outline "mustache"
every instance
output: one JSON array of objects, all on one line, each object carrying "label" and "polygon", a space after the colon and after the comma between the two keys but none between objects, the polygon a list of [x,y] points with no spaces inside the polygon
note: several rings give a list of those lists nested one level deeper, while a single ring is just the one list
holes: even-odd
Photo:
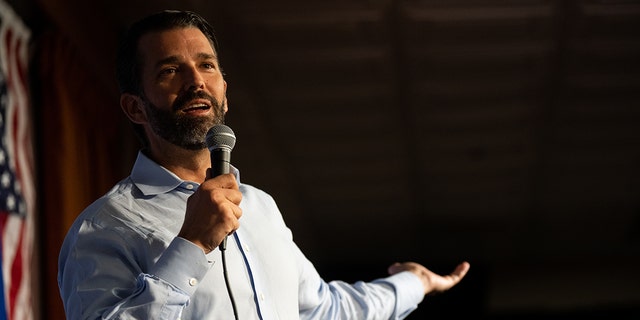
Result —
[{"label": "mustache", "polygon": [[203,91],[189,91],[177,97],[172,106],[173,111],[178,111],[186,107],[190,101],[197,99],[205,99],[209,101],[214,108],[219,108],[220,103],[212,96],[207,93]]}]

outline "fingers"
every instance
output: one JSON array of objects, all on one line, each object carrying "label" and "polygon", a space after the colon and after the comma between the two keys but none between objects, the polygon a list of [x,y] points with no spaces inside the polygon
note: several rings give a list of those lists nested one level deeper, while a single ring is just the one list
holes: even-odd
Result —
[{"label": "fingers", "polygon": [[[232,190],[239,191],[238,185],[234,175],[232,174],[224,174],[211,179],[206,180],[200,185],[199,190],[210,192],[223,192],[227,199],[235,204],[239,204],[241,199],[241,194],[238,192],[224,192],[221,190]],[[215,194],[219,196],[221,194]]]},{"label": "fingers", "polygon": [[460,263],[450,275],[448,275],[454,283],[457,283],[466,275],[470,268],[470,264],[467,261]]},{"label": "fingers", "polygon": [[405,262],[401,263],[395,262],[397,263],[392,264],[388,269],[389,274],[395,274],[404,271],[409,271],[419,275],[427,273],[431,273],[432,272],[425,267],[420,264],[413,262]]},{"label": "fingers", "polygon": [[400,268],[400,263],[397,262],[388,267],[388,273],[391,275],[395,274],[401,271]]},{"label": "fingers", "polygon": [[239,206],[242,199],[242,195],[234,176],[230,174],[226,174],[204,181],[195,193],[189,197],[185,214],[185,218],[182,227],[178,236],[182,237],[201,247],[206,254],[215,249],[223,240],[228,235],[234,232],[239,228],[240,224],[238,219],[242,216],[242,211]]},{"label": "fingers", "polygon": [[470,269],[470,264],[466,261],[459,264],[452,273],[444,276],[439,275],[433,272],[421,265],[413,262],[395,263],[390,266],[388,270],[391,275],[404,271],[408,271],[413,273],[421,279],[425,289],[425,294],[446,291],[460,282]]},{"label": "fingers", "polygon": [[234,218],[226,223],[236,222],[236,224],[233,229],[228,232],[230,233],[236,230],[238,226],[236,220],[243,214],[239,206],[242,199],[242,195],[240,191],[234,175],[230,174],[226,174],[207,180],[201,184],[197,192],[201,194],[205,194],[209,196],[210,205],[213,211],[222,214],[221,219]]},{"label": "fingers", "polygon": [[[420,265],[416,263],[412,262],[408,262],[400,263],[397,262],[393,264],[388,268],[388,273],[391,275],[404,271],[410,271],[415,273],[418,274],[427,270],[427,269]],[[421,270],[421,268],[423,269],[425,270]]]}]

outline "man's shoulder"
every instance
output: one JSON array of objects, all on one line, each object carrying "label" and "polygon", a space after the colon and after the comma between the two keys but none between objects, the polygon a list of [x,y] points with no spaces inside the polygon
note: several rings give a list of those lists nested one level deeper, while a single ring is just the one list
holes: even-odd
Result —
[{"label": "man's shoulder", "polygon": [[135,190],[135,186],[128,177],[123,179],[117,183],[109,190],[86,207],[83,210],[79,215],[77,219],[88,220],[92,220],[101,215],[102,212],[109,211],[108,208],[120,207],[120,206],[124,205],[134,197]]}]

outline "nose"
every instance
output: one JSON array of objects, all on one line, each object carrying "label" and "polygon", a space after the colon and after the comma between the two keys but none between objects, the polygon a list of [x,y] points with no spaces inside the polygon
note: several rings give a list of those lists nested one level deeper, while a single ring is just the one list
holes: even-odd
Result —
[{"label": "nose", "polygon": [[185,76],[185,86],[187,90],[192,91],[204,88],[205,84],[204,78],[201,74],[197,69],[198,68],[189,68],[188,70],[184,72]]}]

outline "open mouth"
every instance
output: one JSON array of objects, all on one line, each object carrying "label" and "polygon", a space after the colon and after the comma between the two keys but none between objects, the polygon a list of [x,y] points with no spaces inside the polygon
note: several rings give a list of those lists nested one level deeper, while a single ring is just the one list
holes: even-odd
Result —
[{"label": "open mouth", "polygon": [[202,103],[198,103],[200,104],[196,104],[190,105],[182,109],[181,111],[185,113],[194,113],[206,111],[210,109],[210,106],[206,104]]}]

